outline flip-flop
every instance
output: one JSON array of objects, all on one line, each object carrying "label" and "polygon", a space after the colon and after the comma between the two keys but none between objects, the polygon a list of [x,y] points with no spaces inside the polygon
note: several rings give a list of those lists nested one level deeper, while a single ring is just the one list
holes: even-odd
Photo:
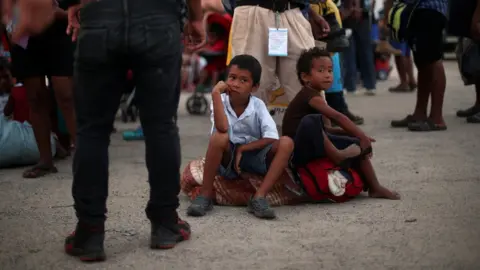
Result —
[{"label": "flip-flop", "polygon": [[410,86],[406,86],[398,85],[399,86],[392,87],[388,89],[390,91],[388,92],[397,93],[409,93],[415,91]]},{"label": "flip-flop", "polygon": [[457,111],[456,115],[458,116],[456,117],[467,117],[474,116],[476,114],[480,113],[480,107],[478,106],[474,106],[467,109],[463,110],[461,110]]},{"label": "flip-flop", "polygon": [[435,124],[432,120],[428,119],[429,120],[422,121],[418,121],[412,122],[408,124],[408,130],[413,131],[420,132],[439,131],[443,131],[447,130],[447,126]]},{"label": "flip-flop", "polygon": [[30,179],[42,177],[49,174],[56,173],[58,172],[57,168],[54,166],[47,166],[49,167],[42,165],[38,165],[26,170],[23,174],[23,178],[30,178]]},{"label": "flip-flop", "polygon": [[418,85],[414,83],[410,83],[412,84],[409,84],[410,89],[412,92],[416,90],[418,86]]},{"label": "flip-flop", "polygon": [[409,123],[414,121],[412,115],[407,115],[406,117],[400,120],[392,120],[391,123],[391,127],[398,128],[404,128],[408,127]]},{"label": "flip-flop", "polygon": [[480,112],[478,113],[477,113],[471,116],[467,117],[467,122],[470,123],[480,123]]}]

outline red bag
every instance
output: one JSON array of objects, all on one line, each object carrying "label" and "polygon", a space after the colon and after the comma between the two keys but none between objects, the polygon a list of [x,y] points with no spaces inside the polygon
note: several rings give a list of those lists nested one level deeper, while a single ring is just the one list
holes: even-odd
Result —
[{"label": "red bag", "polygon": [[336,171],[340,171],[340,169],[328,159],[319,159],[313,161],[302,167],[297,167],[294,169],[296,178],[299,185],[301,185],[306,194],[315,202],[320,202],[329,201],[339,203],[348,201],[355,197],[362,192],[364,185],[360,175],[355,171],[351,169],[348,172],[350,177],[345,185],[345,193],[340,196],[335,196],[330,192],[329,183],[329,172]]}]

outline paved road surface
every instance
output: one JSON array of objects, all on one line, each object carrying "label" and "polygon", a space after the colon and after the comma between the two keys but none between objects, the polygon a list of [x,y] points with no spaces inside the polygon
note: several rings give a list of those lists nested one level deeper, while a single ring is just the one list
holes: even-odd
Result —
[{"label": "paved road surface", "polygon": [[[421,134],[389,128],[389,120],[403,116],[413,108],[414,94],[391,94],[384,90],[396,82],[392,79],[379,85],[379,94],[375,97],[349,97],[350,106],[366,118],[365,130],[376,139],[374,161],[379,177],[384,184],[397,190],[404,196],[402,201],[375,200],[362,197],[347,204],[282,207],[277,209],[278,221],[264,221],[253,218],[242,208],[217,207],[212,215],[201,219],[186,218],[193,226],[192,240],[170,251],[152,251],[148,248],[149,228],[143,209],[147,199],[148,189],[144,164],[144,145],[140,142],[123,142],[119,133],[113,135],[111,152],[111,179],[106,244],[108,262],[95,265],[85,265],[65,255],[62,250],[64,237],[74,228],[75,221],[70,192],[71,186],[70,160],[59,162],[59,174],[40,179],[30,180],[21,178],[22,169],[0,170],[0,269],[116,269],[162,270],[167,269],[296,269],[307,270],[332,269],[480,269],[480,140],[480,125],[467,124],[454,116],[455,110],[472,105],[474,94],[473,89],[462,86],[455,63],[447,63],[448,89],[445,101],[445,116],[450,129],[445,132]],[[179,120],[183,150],[183,164],[204,154],[209,128],[209,118],[187,116],[182,102]],[[183,195],[180,211],[184,215],[188,202]],[[119,130],[134,126],[119,124]]]}]

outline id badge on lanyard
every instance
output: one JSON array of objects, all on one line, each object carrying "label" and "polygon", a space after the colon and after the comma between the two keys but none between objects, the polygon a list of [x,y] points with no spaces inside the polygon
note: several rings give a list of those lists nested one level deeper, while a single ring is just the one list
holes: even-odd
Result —
[{"label": "id badge on lanyard", "polygon": [[268,55],[276,57],[283,57],[288,56],[288,28],[280,28],[280,13],[276,11],[275,16],[275,27],[270,27],[268,33]]}]

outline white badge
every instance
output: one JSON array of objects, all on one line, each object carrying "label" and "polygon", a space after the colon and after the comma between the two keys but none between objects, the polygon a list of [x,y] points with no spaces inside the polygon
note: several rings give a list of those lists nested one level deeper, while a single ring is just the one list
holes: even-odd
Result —
[{"label": "white badge", "polygon": [[288,56],[288,29],[286,28],[269,28],[268,43],[268,55],[270,56],[281,57]]}]

